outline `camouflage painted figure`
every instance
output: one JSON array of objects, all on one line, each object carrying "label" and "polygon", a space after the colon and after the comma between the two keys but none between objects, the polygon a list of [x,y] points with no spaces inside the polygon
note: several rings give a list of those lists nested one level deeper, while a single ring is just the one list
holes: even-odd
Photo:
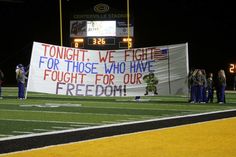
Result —
[{"label": "camouflage painted figure", "polygon": [[148,92],[154,92],[155,95],[159,94],[157,93],[157,89],[156,85],[158,84],[158,80],[155,76],[154,73],[149,73],[149,74],[144,76],[143,79],[146,84],[147,82],[146,91],[144,95],[148,95]]}]

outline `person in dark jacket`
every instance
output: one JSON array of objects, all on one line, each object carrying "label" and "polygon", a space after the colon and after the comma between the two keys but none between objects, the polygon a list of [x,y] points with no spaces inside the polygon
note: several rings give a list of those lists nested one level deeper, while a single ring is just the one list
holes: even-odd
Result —
[{"label": "person in dark jacket", "polygon": [[224,70],[220,70],[218,73],[218,90],[219,104],[221,104],[226,103],[225,96],[226,81],[226,78]]},{"label": "person in dark jacket", "polygon": [[209,73],[209,77],[207,79],[207,94],[208,92],[207,97],[207,102],[213,103],[214,93],[214,86],[213,77],[213,73]]}]

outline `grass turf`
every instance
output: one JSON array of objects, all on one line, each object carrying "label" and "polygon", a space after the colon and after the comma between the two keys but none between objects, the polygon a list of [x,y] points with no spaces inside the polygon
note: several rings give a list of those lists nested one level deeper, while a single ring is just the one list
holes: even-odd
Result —
[{"label": "grass turf", "polygon": [[57,95],[34,93],[28,93],[28,99],[24,100],[17,100],[17,88],[5,87],[3,90],[3,98],[0,102],[0,138],[25,134],[30,134],[60,130],[102,125],[114,123],[118,123],[142,120],[157,118],[191,114],[222,110],[232,109],[236,108],[236,93],[227,93],[226,98],[227,100],[227,104],[208,103],[209,104],[191,104],[187,102],[188,98],[181,96],[164,96],[142,97],[142,101],[136,102],[132,97],[74,97]]}]

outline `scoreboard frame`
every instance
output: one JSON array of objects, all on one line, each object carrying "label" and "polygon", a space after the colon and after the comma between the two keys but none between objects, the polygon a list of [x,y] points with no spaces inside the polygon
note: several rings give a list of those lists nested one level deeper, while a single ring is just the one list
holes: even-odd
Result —
[{"label": "scoreboard frame", "polygon": [[117,37],[80,37],[76,38],[73,38],[73,40],[71,43],[71,47],[77,48],[94,49],[121,49],[132,48],[133,46],[133,38],[128,38],[130,39],[123,37],[125,38]]},{"label": "scoreboard frame", "polygon": [[[132,15],[128,16],[132,19],[130,19],[129,27],[128,28],[127,19],[127,13],[123,11],[117,11],[117,9],[113,9],[106,4],[100,3],[93,7],[93,12],[91,8],[88,12],[85,12],[74,14],[70,20],[70,43],[71,47],[85,49],[103,50],[126,49],[133,48],[134,42],[134,29]],[[110,26],[106,26],[106,21],[115,21],[115,26],[113,22],[109,22],[113,24],[111,25],[107,24]],[[103,10],[99,10],[99,8],[103,8]],[[97,34],[93,32],[97,30]],[[91,31],[93,31],[91,35]],[[128,36],[129,33],[129,38]]]}]

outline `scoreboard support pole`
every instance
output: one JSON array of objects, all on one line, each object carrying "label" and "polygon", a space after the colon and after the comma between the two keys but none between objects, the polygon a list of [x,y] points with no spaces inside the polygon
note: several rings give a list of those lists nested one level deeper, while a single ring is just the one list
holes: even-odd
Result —
[{"label": "scoreboard support pole", "polygon": [[62,5],[61,0],[59,0],[59,4],[60,18],[60,42],[61,46],[63,46],[63,42],[62,29]]},{"label": "scoreboard support pole", "polygon": [[130,49],[130,41],[131,43],[130,38],[130,25],[129,27],[130,23],[130,19],[129,14],[130,16],[129,11],[129,0],[127,0],[127,24],[128,38],[128,45],[127,43],[128,47],[127,45],[128,49]]}]

